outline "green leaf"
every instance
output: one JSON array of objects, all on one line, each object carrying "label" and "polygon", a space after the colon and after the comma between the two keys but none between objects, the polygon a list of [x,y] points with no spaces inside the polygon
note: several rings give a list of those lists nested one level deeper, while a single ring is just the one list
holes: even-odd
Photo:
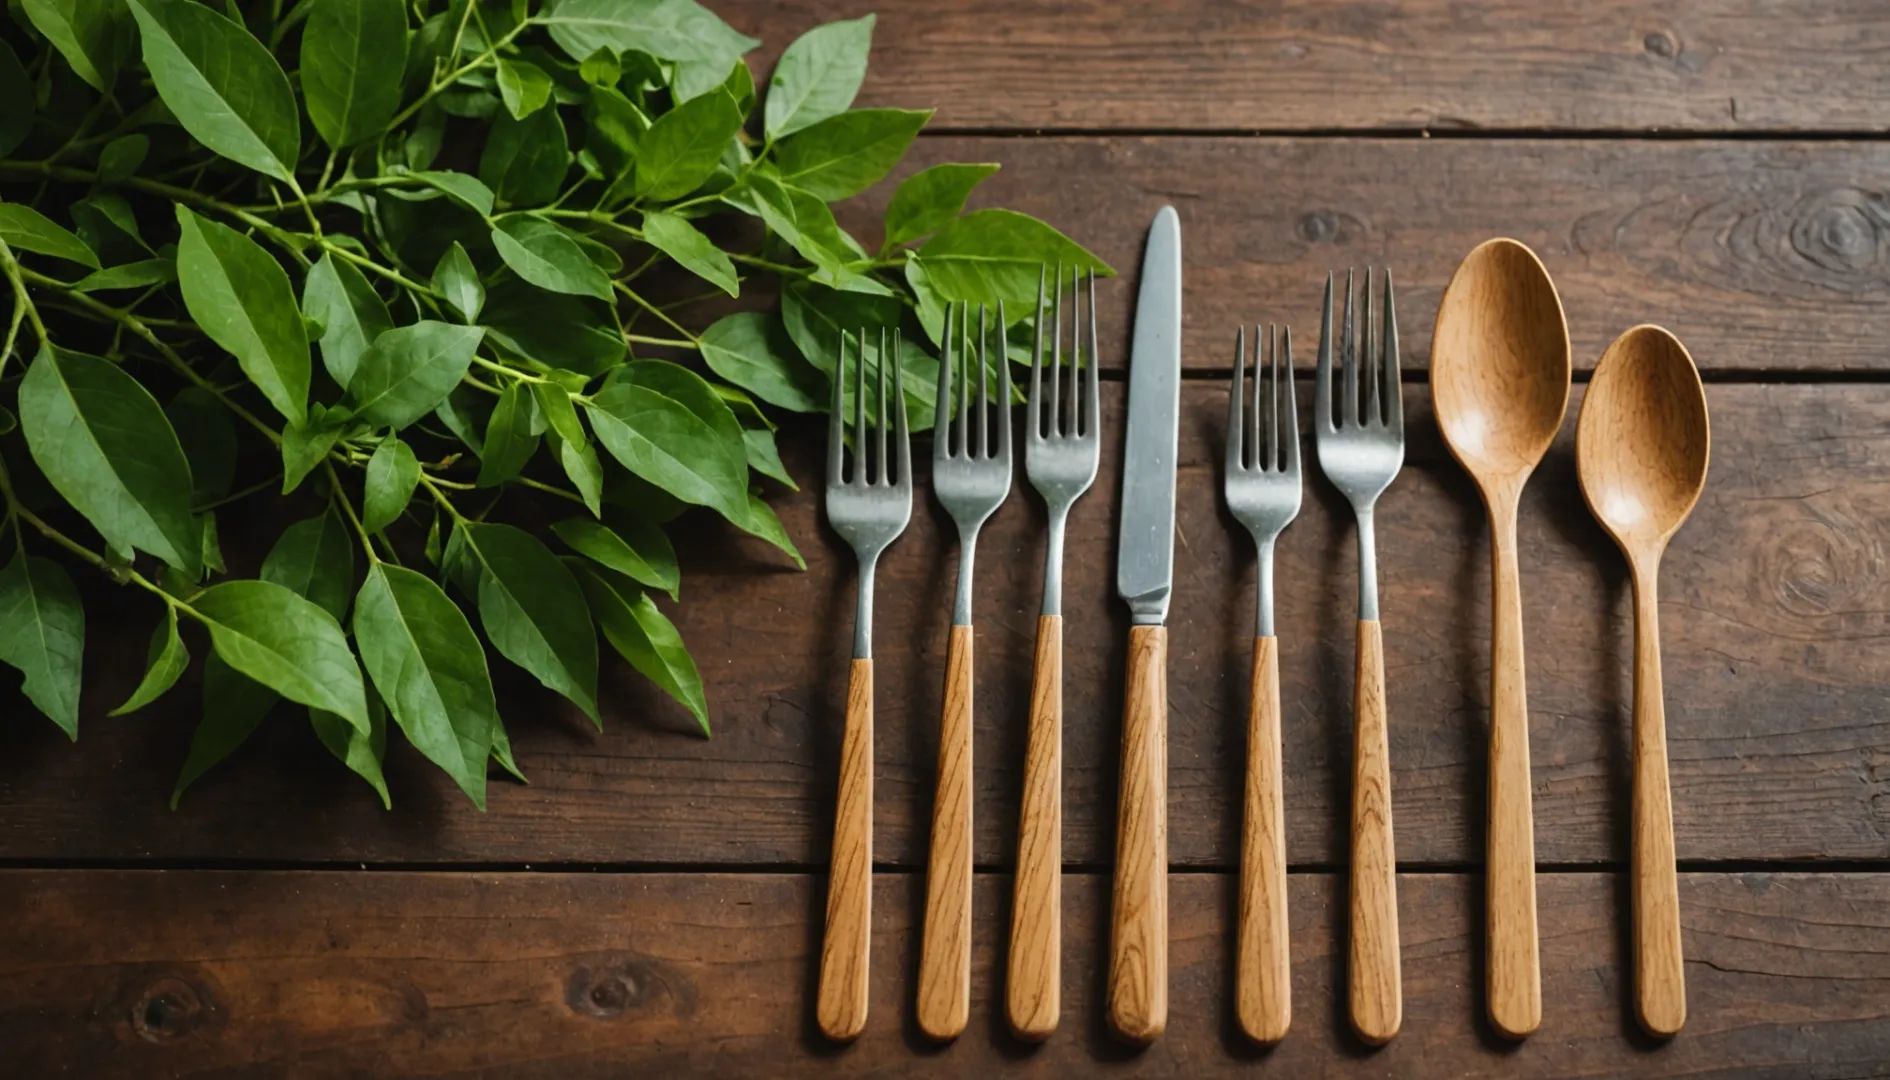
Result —
[{"label": "green leaf", "polygon": [[538,408],[550,428],[566,441],[582,444],[587,440],[587,435],[573,405],[570,392],[560,385],[549,382],[536,382],[529,385]]},{"label": "green leaf", "polygon": [[333,148],[343,149],[377,136],[399,108],[407,54],[407,25],[403,0],[308,0],[311,4],[302,36],[300,55],[300,78],[309,117],[320,136]]},{"label": "green leaf", "polygon": [[292,426],[305,420],[310,379],[310,360],[306,331],[288,276],[272,256],[247,236],[216,222],[201,218],[180,205],[176,210],[181,232],[177,260],[181,291],[190,314],[212,340],[235,356],[246,376]]},{"label": "green leaf", "polygon": [[783,484],[793,490],[799,490],[780,459],[774,432],[764,429],[744,429],[743,437],[748,463],[752,469]]},{"label": "green leaf", "polygon": [[584,518],[567,519],[552,526],[554,533],[575,552],[649,587],[660,589],[677,598],[680,582],[680,572],[673,547],[660,527],[633,514],[613,514],[614,529],[596,520]]},{"label": "green leaf", "polygon": [[111,140],[100,151],[98,169],[98,175],[101,182],[116,183],[131,177],[143,163],[148,153],[150,141],[146,135],[133,133]]},{"label": "green leaf", "polygon": [[162,409],[139,382],[117,365],[100,358],[43,347],[18,387],[21,421],[31,454],[50,484],[117,550],[143,549],[193,578],[200,569],[201,529],[190,513],[192,482],[188,461]]},{"label": "green leaf", "polygon": [[503,389],[488,422],[485,440],[480,452],[481,466],[476,482],[480,487],[494,486],[516,476],[536,451],[540,439],[531,429],[534,408],[530,392],[515,382]]},{"label": "green leaf", "polygon": [[895,109],[862,109],[841,113],[808,128],[777,145],[775,161],[783,182],[831,202],[857,194],[885,176],[897,164],[919,131],[932,115],[931,111],[914,111]]},{"label": "green leaf", "polygon": [[980,183],[999,169],[997,164],[943,163],[927,168],[906,178],[896,190],[885,212],[885,239],[888,246],[903,244],[928,235],[945,226],[958,216],[971,192]]},{"label": "green leaf", "polygon": [[484,333],[481,329],[425,320],[409,326],[399,327],[381,334],[361,357],[359,367],[347,388],[357,416],[370,423],[400,430],[434,410],[460,382],[468,370]]},{"label": "green leaf", "polygon": [[206,512],[201,517],[202,523],[201,560],[206,574],[221,574],[227,572],[222,554],[216,516],[215,512]]},{"label": "green leaf", "polygon": [[[745,514],[747,465],[738,423],[719,400],[715,403],[726,417],[726,424],[705,419],[674,395],[691,380],[701,384],[700,377],[665,361],[644,360],[619,368],[624,377],[613,380],[594,396],[588,410],[593,429],[608,452],[634,474],[688,503],[713,507],[733,520]],[[701,390],[713,400],[714,394],[704,383]]]},{"label": "green leaf", "polygon": [[485,633],[499,653],[537,678],[540,682],[574,702],[601,728],[596,706],[597,682],[596,638],[578,586],[568,569],[533,535],[507,525],[467,523],[455,529],[453,538],[463,546],[464,557],[477,574],[477,604]]},{"label": "green leaf", "polygon": [[553,436],[560,463],[590,512],[595,516],[600,514],[603,482],[602,466],[594,449],[589,442],[575,443]]},{"label": "green leaf", "polygon": [[211,768],[229,756],[251,736],[279,699],[275,692],[238,672],[214,654],[206,659],[203,681],[203,713],[170,800],[170,808],[175,811],[185,790]]},{"label": "green leaf", "polygon": [[354,264],[328,253],[309,270],[304,286],[303,307],[306,314],[322,323],[324,328],[320,343],[323,365],[340,386],[347,387],[352,380],[361,356],[382,333],[392,328],[393,322],[386,304]]},{"label": "green leaf", "polygon": [[134,212],[128,202],[120,196],[107,192],[98,192],[73,202],[67,207],[78,234],[87,247],[100,255],[101,261],[114,264],[147,258],[158,254],[142,238]]},{"label": "green leaf", "polygon": [[539,217],[505,217],[491,232],[494,245],[505,264],[527,282],[553,292],[587,296],[608,302],[613,298],[610,277],[595,264],[569,232],[560,226]]},{"label": "green leaf", "polygon": [[600,48],[582,61],[579,66],[579,77],[587,84],[598,87],[615,87],[622,78],[622,67],[616,55],[609,49]]},{"label": "green leaf", "polygon": [[167,605],[164,620],[153,633],[146,671],[139,685],[124,703],[107,714],[110,718],[126,715],[146,707],[171,689],[188,665],[189,655],[179,633],[176,609]]},{"label": "green leaf", "polygon": [[557,196],[570,162],[566,132],[556,109],[542,109],[521,120],[504,113],[498,117],[489,134],[479,163],[478,178],[501,199],[512,205],[535,206],[552,202]]},{"label": "green leaf", "polygon": [[544,70],[528,61],[503,58],[498,61],[496,77],[502,100],[508,112],[516,119],[522,119],[549,103],[553,87],[552,79]]},{"label": "green leaf", "polygon": [[84,639],[84,611],[77,591],[63,567],[50,559],[18,553],[0,573],[0,661],[22,672],[24,693],[39,710],[76,741]]},{"label": "green leaf", "polygon": [[1001,299],[1025,313],[1035,301],[1042,266],[1060,265],[1077,270],[1093,269],[1102,276],[1114,273],[1106,263],[1044,222],[1016,211],[986,208],[957,219],[938,231],[919,251],[927,275],[942,300],[994,304]]},{"label": "green leaf", "polygon": [[645,214],[642,230],[646,241],[682,266],[734,297],[740,295],[736,269],[730,259],[686,219],[675,214],[652,211]]},{"label": "green leaf", "polygon": [[694,0],[554,0],[535,20],[546,27],[551,37],[573,60],[584,61],[602,48],[619,55],[633,50],[645,52],[665,60],[712,61],[725,56],[737,56],[756,47],[760,43],[737,32]]},{"label": "green leaf", "polygon": [[[282,494],[287,495],[296,490],[309,473],[319,466],[333,448],[343,431],[342,426],[323,417],[312,416],[307,424],[291,425],[283,429],[281,448],[284,472]],[[318,404],[315,408],[319,412],[323,408]]]},{"label": "green leaf", "polygon": [[746,516],[733,522],[752,535],[767,541],[790,557],[799,569],[806,569],[805,562],[772,508],[758,496],[750,494]]},{"label": "green leaf", "polygon": [[228,493],[234,476],[237,451],[236,435],[229,409],[206,389],[188,385],[176,395],[165,409],[166,416],[178,438],[193,480],[191,504],[197,506],[220,499]]},{"label": "green leaf", "polygon": [[496,762],[509,774],[522,783],[529,784],[529,780],[521,770],[514,759],[509,737],[502,722],[495,717],[491,752],[492,760]]},{"label": "green leaf", "polygon": [[430,170],[407,173],[407,177],[418,181],[443,193],[453,200],[484,217],[490,216],[494,207],[495,197],[491,189],[479,179],[468,174],[447,170]]},{"label": "green leaf", "polygon": [[97,255],[78,237],[32,208],[16,203],[0,203],[0,239],[17,252],[33,252],[73,261],[97,270],[101,265]]},{"label": "green leaf", "polygon": [[658,609],[650,596],[579,565],[577,572],[593,615],[606,639],[631,665],[684,706],[695,716],[705,736],[711,734],[706,699],[697,669],[673,623]]},{"label": "green leaf", "polygon": [[818,412],[828,407],[828,385],[821,372],[801,357],[778,318],[759,312],[743,312],[724,316],[702,333],[699,349],[709,368],[722,378],[779,407],[801,412]]},{"label": "green leaf", "polygon": [[[834,371],[843,333],[847,336],[848,371],[861,356],[859,336],[863,328],[867,335],[863,350],[869,376],[876,370],[880,358],[878,328],[886,328],[889,348],[899,340],[899,326],[904,314],[903,304],[896,299],[846,292],[807,283],[795,283],[783,291],[782,315],[785,328],[804,357],[830,379]],[[897,350],[902,362],[909,428],[913,431],[929,430],[933,418],[938,368],[936,360],[921,349],[906,344]],[[851,378],[843,389],[843,407],[850,418],[853,407],[853,388]],[[876,409],[875,391],[869,388],[869,409]],[[823,403],[832,391],[822,389]]]},{"label": "green leaf", "polygon": [[86,292],[144,288],[177,280],[174,260],[159,258],[128,263],[96,271],[87,275],[72,286],[75,291]]},{"label": "green leaf", "polygon": [[468,323],[476,321],[484,304],[485,292],[484,286],[470,257],[458,241],[454,241],[437,263],[432,274],[432,287],[444,296],[448,305]]},{"label": "green leaf", "polygon": [[682,197],[700,187],[715,170],[727,145],[741,129],[744,117],[732,98],[722,93],[709,93],[685,102],[658,118],[639,139],[634,180],[635,194],[652,201],[668,201]]},{"label": "green leaf", "polygon": [[215,153],[286,182],[290,180],[300,152],[299,112],[290,83],[267,48],[241,25],[198,3],[127,1],[140,29],[144,59],[162,100],[186,131]]},{"label": "green leaf", "polygon": [[521,281],[507,280],[492,287],[482,319],[495,341],[507,350],[550,367],[566,369],[590,376],[601,374],[625,360],[626,346],[614,307],[598,301],[566,294],[551,294]]},{"label": "green leaf", "polygon": [[634,164],[637,144],[650,125],[650,121],[638,106],[613,87],[597,86],[590,90],[585,112],[587,126],[586,147],[597,158],[614,190],[618,183],[626,179],[625,174]]},{"label": "green leaf", "polygon": [[498,712],[483,649],[465,615],[437,584],[420,573],[387,564],[375,564],[356,598],[352,625],[372,679],[401,730],[422,754],[446,771],[477,806],[484,810],[486,766]]},{"label": "green leaf", "polygon": [[25,140],[32,128],[35,109],[35,95],[32,81],[11,45],[0,39],[0,159],[6,158]]},{"label": "green leaf", "polygon": [[826,201],[806,192],[784,186],[772,176],[759,172],[749,176],[748,183],[754,207],[766,224],[799,254],[820,269],[832,283],[856,276],[849,268],[849,262],[863,259],[838,226]]},{"label": "green leaf", "polygon": [[769,139],[779,139],[846,111],[851,105],[865,76],[875,19],[870,13],[861,18],[824,24],[808,31],[785,49],[770,78],[764,116],[765,132]]},{"label": "green leaf", "polygon": [[398,520],[411,500],[420,478],[420,465],[412,449],[397,437],[390,436],[383,440],[370,459],[365,472],[363,526],[368,532],[379,532]]},{"label": "green leaf", "polygon": [[281,586],[314,603],[338,621],[345,616],[353,586],[352,578],[355,540],[346,524],[331,510],[318,516],[295,523],[284,531],[262,565],[259,575],[261,580]]},{"label": "green leaf", "polygon": [[123,63],[132,54],[131,24],[124,4],[111,0],[22,0],[20,6],[31,23],[65,58],[82,80],[101,92],[109,92]]},{"label": "green leaf", "polygon": [[281,585],[265,580],[232,580],[211,587],[190,600],[190,609],[208,626],[217,655],[236,670],[293,701],[340,715],[364,733],[369,727],[361,673],[338,622],[330,612]]},{"label": "green leaf", "polygon": [[370,693],[368,697],[370,728],[367,733],[362,733],[341,717],[319,710],[309,710],[311,724],[318,738],[333,755],[368,782],[380,796],[385,809],[391,809],[391,801],[382,770],[387,733],[386,708],[377,695]]}]

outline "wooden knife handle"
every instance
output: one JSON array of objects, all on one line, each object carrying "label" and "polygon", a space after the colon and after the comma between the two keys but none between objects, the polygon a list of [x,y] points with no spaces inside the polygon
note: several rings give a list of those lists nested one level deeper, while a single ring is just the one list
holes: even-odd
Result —
[{"label": "wooden knife handle", "polygon": [[1276,637],[1257,637],[1254,643],[1249,722],[1237,951],[1237,1015],[1243,1032],[1260,1043],[1277,1043],[1287,1032],[1291,1017],[1291,973],[1287,910],[1287,887],[1282,805],[1281,716]]},{"label": "wooden knife handle", "polygon": [[1355,682],[1355,726],[1352,812],[1349,971],[1349,1008],[1351,1023],[1362,1040],[1380,1046],[1396,1036],[1402,1022],[1401,967],[1396,897],[1395,868],[1381,628],[1376,619],[1358,622]]},{"label": "wooden knife handle", "polygon": [[1060,1017],[1061,812],[1062,620],[1058,615],[1043,615],[1039,618],[1031,695],[1007,979],[1007,1019],[1014,1035],[1028,1041],[1041,1041],[1054,1032]]},{"label": "wooden knife handle", "polygon": [[850,669],[831,871],[817,1004],[817,1021],[824,1035],[836,1041],[851,1041],[862,1033],[867,1016],[872,870],[873,738],[873,668],[871,659],[853,659]]},{"label": "wooden knife handle", "polygon": [[1666,740],[1656,592],[1650,573],[1648,581],[1635,581],[1635,706],[1633,727],[1632,910],[1634,924],[1636,1000],[1639,1023],[1648,1033],[1666,1038],[1680,1031],[1687,1017]]},{"label": "wooden knife handle", "polygon": [[1489,742],[1487,868],[1488,1014],[1493,1027],[1506,1037],[1523,1038],[1537,1030],[1541,1019],[1541,1005],[1531,797],[1531,776],[1521,604],[1513,509],[1493,517],[1493,627],[1490,738]]},{"label": "wooden knife handle", "polygon": [[927,879],[927,896],[919,972],[917,1018],[921,1031],[934,1040],[951,1040],[963,1033],[969,1016],[972,866],[972,798],[973,636],[971,626],[953,625],[949,635],[936,788]]},{"label": "wooden knife handle", "polygon": [[1149,1044],[1166,1030],[1167,993],[1166,704],[1166,630],[1160,626],[1136,626],[1131,629],[1125,702],[1108,1002],[1109,1023],[1122,1037],[1139,1044]]}]

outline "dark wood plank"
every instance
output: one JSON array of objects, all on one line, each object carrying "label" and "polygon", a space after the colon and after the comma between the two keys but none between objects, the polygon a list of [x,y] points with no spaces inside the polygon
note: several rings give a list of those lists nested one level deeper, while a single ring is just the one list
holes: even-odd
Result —
[{"label": "dark wood plank", "polygon": [[1664,1046],[1636,1036],[1626,996],[1625,891],[1613,875],[1561,874],[1541,878],[1545,1015],[1541,1033],[1513,1050],[1481,1024],[1478,878],[1410,875],[1401,880],[1406,1016],[1403,1033],[1383,1051],[1369,1054],[1346,1034],[1340,1003],[1344,878],[1298,874],[1290,880],[1295,1018],[1285,1042],[1266,1055],[1243,1043],[1230,1017],[1231,877],[1189,874],[1173,880],[1172,1016],[1166,1036],[1139,1056],[1112,1043],[1101,1028],[1099,965],[1106,942],[1107,878],[1075,875],[1066,881],[1062,1028],[1034,1051],[1001,1034],[999,979],[1006,877],[981,876],[976,893],[972,1027],[949,1049],[924,1046],[911,1018],[921,880],[916,875],[879,877],[868,1032],[845,1051],[820,1043],[810,1024],[811,959],[824,880],[817,876],[36,872],[0,873],[0,903],[12,914],[0,934],[0,1054],[16,1076],[177,1077],[218,1075],[603,1077],[634,1076],[962,1076],[1000,1068],[1017,1075],[1238,1076],[1260,1068],[1290,1075],[1442,1077],[1883,1075],[1890,1039],[1890,875],[1683,875],[1690,1020],[1682,1035]]},{"label": "dark wood plank", "polygon": [[1215,3],[1163,0],[1126,6],[1102,0],[1049,4],[965,0],[889,6],[864,0],[735,0],[718,8],[736,25],[766,41],[755,67],[764,72],[791,38],[818,22],[880,10],[864,103],[939,108],[937,127],[1022,130],[1540,129],[1706,131],[1881,130],[1886,120],[1883,72],[1858,60],[1890,46],[1890,20],[1877,4],[1688,0],[1652,8],[1626,0],[1569,5],[1429,1],[1388,5],[1361,2]]},{"label": "dark wood plank", "polygon": [[[1485,238],[1507,234],[1529,244],[1544,260],[1564,300],[1577,369],[1589,369],[1616,335],[1639,322],[1658,322],[1682,337],[1702,367],[1714,371],[1883,371],[1890,367],[1882,341],[1890,324],[1879,301],[1890,286],[1889,142],[1799,142],[1061,137],[1040,139],[942,138],[919,141],[903,170],[947,160],[1002,162],[1004,167],[974,195],[973,206],[1007,206],[1035,214],[1067,230],[1126,276],[1098,286],[1103,355],[1109,364],[1126,363],[1130,316],[1146,228],[1159,206],[1173,203],[1182,217],[1185,290],[1184,362],[1192,367],[1227,369],[1237,323],[1270,320],[1291,324],[1305,366],[1314,358],[1324,275],[1370,264],[1393,268],[1406,366],[1426,366],[1436,306],[1460,259]],[[879,210],[895,186],[889,180],[840,210],[844,223],[877,244]]]},{"label": "dark wood plank", "polygon": [[[393,814],[325,754],[298,715],[282,714],[170,815],[161,810],[195,715],[189,686],[153,715],[110,721],[98,715],[128,694],[153,610],[91,605],[98,644],[77,747],[15,699],[0,734],[0,858],[581,863],[824,864],[830,835],[852,610],[852,558],[825,529],[813,490],[774,500],[811,564],[805,575],[712,522],[686,528],[682,629],[707,678],[717,737],[703,741],[682,712],[613,662],[603,731],[508,676],[507,714],[530,787],[495,781],[489,814],[477,814],[398,739],[390,760]],[[1711,385],[1716,454],[1705,497],[1663,566],[1663,624],[1678,854],[1683,859],[1884,859],[1890,855],[1890,723],[1882,704],[1890,679],[1890,579],[1875,538],[1890,528],[1890,385]],[[1439,445],[1423,385],[1407,385],[1411,465],[1380,504],[1379,528],[1398,855],[1407,863],[1473,865],[1481,860],[1488,649],[1488,548],[1475,491]],[[1625,568],[1580,501],[1571,454],[1579,388],[1560,442],[1527,490],[1520,528],[1539,858],[1551,863],[1626,861],[1631,626]],[[1170,848],[1178,865],[1235,865],[1252,611],[1252,549],[1219,508],[1221,385],[1191,380],[1186,384],[1176,594],[1171,633]],[[1295,865],[1343,864],[1355,584],[1349,512],[1319,475],[1309,446],[1307,505],[1279,548],[1288,856]],[[921,489],[912,527],[882,563],[878,611],[877,854],[883,864],[924,865],[953,562],[950,525]],[[1066,858],[1094,866],[1111,860],[1126,619],[1112,589],[1121,383],[1105,383],[1107,446],[1100,481],[1072,515],[1066,583]],[[985,866],[1013,859],[1042,544],[1042,508],[1019,476],[1018,490],[985,531],[979,567],[974,851]],[[803,429],[786,439],[793,469],[811,484],[819,446]]]}]

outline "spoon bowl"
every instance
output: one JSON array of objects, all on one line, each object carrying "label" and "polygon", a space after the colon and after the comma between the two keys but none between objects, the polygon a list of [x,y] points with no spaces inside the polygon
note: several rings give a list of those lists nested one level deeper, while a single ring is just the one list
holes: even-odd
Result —
[{"label": "spoon bowl", "polygon": [[1498,238],[1481,243],[1462,261],[1443,297],[1434,331],[1430,373],[1437,422],[1453,454],[1489,496],[1495,487],[1519,487],[1556,437],[1564,416],[1571,383],[1570,347],[1565,317],[1556,289],[1535,252],[1513,239]]},{"label": "spoon bowl", "polygon": [[1710,453],[1710,435],[1704,391],[1696,366],[1684,346],[1670,332],[1653,325],[1639,325],[1625,332],[1610,346],[1596,366],[1578,425],[1577,448],[1582,492],[1592,512],[1631,559],[1659,553],[1693,510],[1704,486]]}]

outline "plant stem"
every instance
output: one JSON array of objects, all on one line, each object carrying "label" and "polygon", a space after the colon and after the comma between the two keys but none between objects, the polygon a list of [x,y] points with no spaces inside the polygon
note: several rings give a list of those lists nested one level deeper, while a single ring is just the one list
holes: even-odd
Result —
[{"label": "plant stem", "polygon": [[[408,107],[400,112],[384,127],[383,131],[391,131],[397,128],[437,95],[466,74],[483,66],[495,59],[499,51],[534,23],[528,19],[491,44],[485,52],[455,69],[436,81]],[[458,42],[464,31],[466,15],[462,15],[461,27],[455,37],[455,43],[452,54],[457,55]],[[466,10],[470,15],[473,5],[469,4]]]},{"label": "plant stem", "polygon": [[340,507],[359,538],[368,558],[370,566],[378,564],[382,561],[374,548],[370,535],[355,512],[340,483],[340,479],[331,462],[325,461],[324,468],[329,479],[331,487],[331,501]]},{"label": "plant stem", "polygon": [[693,344],[699,344],[699,336],[688,330],[666,313],[652,304],[622,282],[612,282],[617,291],[688,339]]},{"label": "plant stem", "polygon": [[31,322],[39,342],[43,345],[50,344],[47,332],[39,313],[29,296],[22,273],[31,273],[20,266],[6,242],[0,239],[0,266],[12,287],[16,300],[16,308],[13,327],[9,332],[7,340],[8,350],[0,353],[0,365],[4,364],[6,356],[10,355],[10,351],[17,329],[20,310],[24,310],[26,318]]}]

